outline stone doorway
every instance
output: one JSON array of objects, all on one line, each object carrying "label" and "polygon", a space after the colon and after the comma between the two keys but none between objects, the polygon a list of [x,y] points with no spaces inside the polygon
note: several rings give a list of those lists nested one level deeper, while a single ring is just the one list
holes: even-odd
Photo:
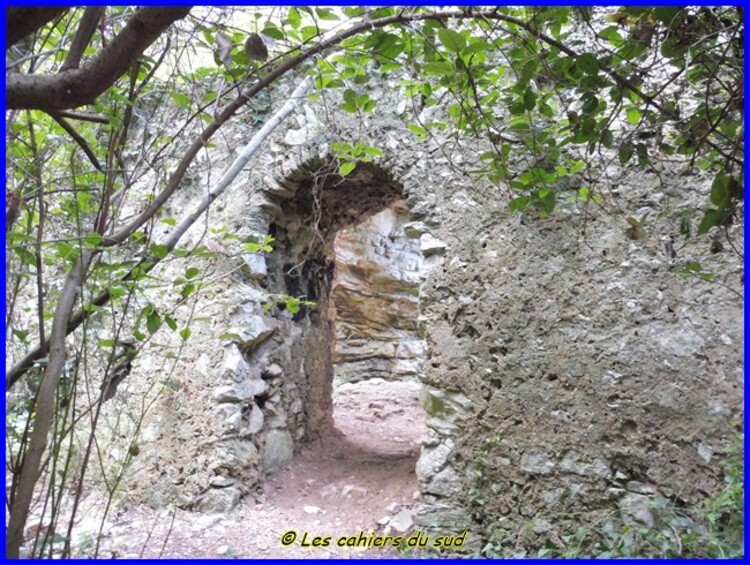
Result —
[{"label": "stone doorway", "polygon": [[346,436],[366,442],[372,451],[390,454],[411,452],[418,453],[421,440],[426,431],[423,412],[419,404],[419,377],[424,357],[424,345],[418,334],[419,295],[421,255],[418,239],[408,238],[404,229],[410,219],[409,210],[404,200],[397,200],[390,206],[357,224],[340,230],[334,239],[335,269],[330,296],[329,316],[333,323],[333,414],[336,428]]},{"label": "stone doorway", "polygon": [[[268,258],[268,290],[279,295],[290,295],[314,302],[313,306],[302,306],[297,313],[277,312],[276,317],[287,325],[286,359],[281,361],[286,386],[294,388],[285,405],[295,403],[296,429],[290,429],[297,452],[305,444],[337,430],[333,399],[336,388],[338,406],[356,406],[361,424],[370,423],[370,432],[390,442],[400,434],[378,429],[388,416],[410,418],[407,422],[411,437],[399,438],[418,452],[417,430],[424,429],[424,416],[417,399],[424,350],[417,328],[421,254],[418,239],[409,239],[404,230],[411,217],[402,186],[384,170],[365,162],[344,178],[339,175],[335,162],[310,161],[283,180],[276,200],[277,218],[268,231],[276,238],[274,253]],[[381,400],[388,399],[394,414],[387,409]]]},{"label": "stone doorway", "polygon": [[275,493],[269,500],[276,506],[291,511],[302,501],[313,517],[326,513],[356,529],[371,529],[376,520],[384,532],[399,532],[411,526],[411,517],[420,498],[416,467],[426,429],[424,413],[419,403],[419,377],[425,353],[417,330],[421,256],[418,239],[411,239],[404,233],[411,216],[401,185],[380,168],[362,163],[343,180],[332,163],[314,162],[281,183],[290,193],[277,203],[281,212],[269,230],[276,240],[274,253],[267,258],[269,291],[303,298],[315,302],[293,313],[276,310],[277,321],[287,326],[275,335],[286,337],[268,357],[279,365],[284,383],[276,386],[285,396],[281,403],[287,416],[288,431],[294,439],[294,459],[266,477],[266,492]]}]

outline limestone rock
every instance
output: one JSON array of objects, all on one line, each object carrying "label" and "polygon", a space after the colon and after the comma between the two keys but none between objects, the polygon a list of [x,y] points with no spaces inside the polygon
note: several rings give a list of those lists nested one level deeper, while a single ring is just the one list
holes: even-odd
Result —
[{"label": "limestone rock", "polygon": [[257,405],[253,405],[249,416],[249,420],[246,427],[241,430],[240,435],[244,436],[258,433],[262,429],[264,422],[264,416],[262,411]]},{"label": "limestone rock", "polygon": [[239,349],[236,344],[229,344],[224,350],[224,356],[222,364],[222,376],[225,378],[234,378],[239,381],[249,373],[249,367],[242,353]]},{"label": "limestone rock", "polygon": [[245,253],[241,256],[244,262],[244,268],[243,270],[247,276],[256,279],[262,279],[266,277],[267,271],[266,260],[262,255],[253,253]]},{"label": "limestone rock", "polygon": [[438,503],[434,504],[421,506],[413,516],[413,523],[417,526],[424,528],[439,530],[444,530],[444,533],[454,532],[455,533],[460,533],[465,529],[470,528],[472,523],[470,517],[464,509],[445,503]]},{"label": "limestone rock", "polygon": [[225,488],[230,486],[236,483],[236,480],[232,478],[219,475],[220,476],[215,476],[210,479],[209,483],[212,487],[219,488]]},{"label": "limestone rock", "polygon": [[255,348],[272,335],[275,330],[275,328],[269,326],[264,322],[262,318],[258,316],[251,319],[247,325],[241,329],[240,338],[241,346],[243,350],[248,351]]},{"label": "limestone rock", "polygon": [[648,496],[635,493],[628,493],[617,503],[623,520],[632,524],[644,525],[648,527],[653,527],[654,523],[654,517],[652,511],[652,499]]},{"label": "limestone rock", "polygon": [[555,466],[553,461],[544,453],[524,453],[521,457],[521,461],[520,466],[523,471],[532,474],[550,474]]},{"label": "limestone rock", "polygon": [[296,146],[304,144],[307,141],[308,131],[306,127],[303,127],[298,129],[292,129],[288,130],[285,136],[284,141],[287,145],[292,146]]},{"label": "limestone rock", "polygon": [[223,385],[215,389],[213,393],[213,397],[215,401],[220,403],[241,402],[262,394],[268,390],[268,383],[262,380],[256,380],[228,385]]},{"label": "limestone rock", "polygon": [[424,447],[418,460],[416,466],[416,474],[422,484],[428,485],[439,472],[447,465],[448,459],[453,450],[453,443],[447,442],[431,448]]},{"label": "limestone rock", "polygon": [[428,228],[423,222],[411,222],[404,225],[404,232],[407,237],[413,239],[419,239],[423,234],[427,232]]},{"label": "limestone rock", "polygon": [[403,509],[391,518],[388,524],[392,530],[398,533],[405,533],[414,526],[413,518],[413,512],[408,509]]},{"label": "limestone rock", "polygon": [[221,513],[230,511],[238,505],[240,501],[241,495],[240,489],[234,486],[230,486],[225,488],[211,488],[196,499],[193,504],[196,510],[203,512],[208,512]]},{"label": "limestone rock", "polygon": [[425,232],[420,239],[420,249],[423,256],[428,257],[438,254],[442,254],[447,248],[447,244],[444,242]]},{"label": "limestone rock", "polygon": [[378,377],[387,380],[402,380],[418,376],[424,354],[424,346],[417,332],[419,268],[421,260],[418,243],[403,236],[403,226],[408,217],[399,206],[395,205],[371,217],[361,224],[341,231],[334,240],[337,266],[330,297],[331,309],[335,316],[337,335],[333,357],[337,382],[356,382],[363,379]]},{"label": "limestone rock", "polygon": [[447,466],[434,476],[424,490],[428,493],[446,497],[460,493],[462,488],[462,482],[458,474],[451,466]]},{"label": "limestone rock", "polygon": [[293,456],[293,441],[289,431],[273,430],[267,434],[263,454],[263,461],[265,472],[272,472],[280,470],[283,466],[291,460]]}]

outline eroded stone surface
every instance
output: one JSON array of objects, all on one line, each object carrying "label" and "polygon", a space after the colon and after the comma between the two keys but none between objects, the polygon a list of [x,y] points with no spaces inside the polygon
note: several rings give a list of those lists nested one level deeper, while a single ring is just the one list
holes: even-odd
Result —
[{"label": "eroded stone surface", "polygon": [[350,382],[377,377],[389,380],[417,377],[424,354],[423,344],[417,333],[419,268],[421,257],[418,245],[404,234],[404,225],[408,219],[408,212],[400,202],[384,210],[362,223],[339,232],[335,240],[336,272],[332,283],[331,304],[336,334],[334,357],[336,379],[340,382]]}]

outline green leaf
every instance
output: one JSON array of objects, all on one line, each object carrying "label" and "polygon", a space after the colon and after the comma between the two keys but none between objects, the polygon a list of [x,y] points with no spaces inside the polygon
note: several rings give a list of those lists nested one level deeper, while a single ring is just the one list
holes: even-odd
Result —
[{"label": "green leaf", "polygon": [[173,218],[164,218],[160,220],[163,221],[161,222],[171,227],[175,226],[176,224],[176,220]]},{"label": "green leaf", "polygon": [[286,21],[292,28],[297,29],[301,24],[301,16],[297,8],[291,6],[288,11]]},{"label": "green leaf", "polygon": [[148,330],[151,334],[155,333],[159,328],[161,324],[161,318],[159,314],[154,309],[147,317],[146,325]]},{"label": "green leaf", "polygon": [[183,298],[187,298],[188,297],[195,291],[195,285],[191,283],[189,283],[184,286],[181,291],[180,294]]},{"label": "green leaf", "polygon": [[364,149],[364,153],[369,156],[376,157],[382,157],[383,155],[383,151],[375,147],[369,146]]},{"label": "green leaf", "polygon": [[521,196],[511,200],[508,207],[511,212],[516,212],[521,211],[528,207],[531,200],[531,198],[527,196]]},{"label": "green leaf", "polygon": [[345,162],[340,166],[339,171],[340,175],[342,176],[346,176],[350,174],[356,167],[356,163],[352,162]]},{"label": "green leaf", "polygon": [[168,379],[159,382],[174,391],[179,391],[181,388],[180,384],[175,381]]},{"label": "green leaf", "polygon": [[177,323],[176,322],[170,315],[166,314],[164,318],[164,321],[167,325],[172,331],[176,331],[177,327]]},{"label": "green leaf", "polygon": [[343,93],[343,98],[346,103],[357,107],[357,96],[356,92],[351,89],[346,89]]},{"label": "green leaf", "polygon": [[103,237],[99,233],[93,232],[83,238],[83,243],[86,247],[93,248],[97,247],[100,243]]},{"label": "green leaf", "polygon": [[264,35],[275,40],[282,40],[286,38],[283,32],[275,26],[270,23],[260,32]]},{"label": "green leaf", "polygon": [[218,336],[218,339],[223,340],[239,340],[241,336],[239,334],[231,332],[225,332]]},{"label": "green leaf", "polygon": [[321,20],[333,21],[337,21],[339,19],[330,9],[320,7],[316,7],[315,10],[316,13]]},{"label": "green leaf", "polygon": [[622,145],[619,150],[618,155],[621,165],[625,165],[631,158],[633,154],[633,149],[628,145]]},{"label": "green leaf", "polygon": [[678,22],[674,19],[677,16],[681,9],[677,7],[665,6],[667,7],[656,7],[654,10],[654,14],[657,20],[669,26]]},{"label": "green leaf", "polygon": [[455,69],[453,65],[447,62],[443,61],[437,61],[435,62],[428,62],[422,65],[422,68],[425,72],[438,75],[449,76],[453,75],[455,73]]},{"label": "green leaf", "polygon": [[597,73],[599,69],[598,61],[595,55],[591,53],[583,53],[577,57],[576,64],[582,72],[592,75]]},{"label": "green leaf", "polygon": [[300,308],[298,300],[292,296],[282,296],[285,300],[285,307],[290,313],[295,314],[299,313]]},{"label": "green leaf", "polygon": [[646,167],[650,162],[647,146],[641,142],[636,145],[636,152],[638,159],[638,163],[640,167]]},{"label": "green leaf", "polygon": [[414,124],[410,124],[406,127],[413,133],[416,134],[420,141],[427,139],[429,135],[427,130],[421,126]]},{"label": "green leaf", "polygon": [[[60,257],[66,260],[74,261],[78,257],[79,251],[67,242],[63,241],[56,244],[56,250]],[[30,264],[35,263],[35,257],[30,253],[31,259]]]},{"label": "green leaf", "polygon": [[186,270],[185,274],[185,278],[188,279],[192,279],[197,276],[200,272],[200,270],[199,269],[195,267],[191,267]]},{"label": "green leaf", "polygon": [[639,109],[635,107],[628,109],[626,114],[628,122],[633,125],[637,125],[640,121],[641,117],[641,113]]},{"label": "green leaf", "polygon": [[711,203],[720,208],[725,207],[728,202],[729,194],[729,178],[724,171],[720,171],[714,179],[711,190],[710,199]]},{"label": "green leaf", "polygon": [[459,33],[453,30],[444,28],[438,30],[438,36],[441,42],[446,49],[446,50],[457,53],[462,51],[466,46],[466,42],[463,36]]},{"label": "green leaf", "polygon": [[723,219],[723,215],[719,211],[715,209],[709,209],[705,214],[703,218],[700,223],[697,231],[698,235],[702,235],[708,232],[712,227],[720,225]]},{"label": "green leaf", "polygon": [[524,107],[526,111],[532,111],[536,104],[536,99],[537,97],[535,92],[531,88],[527,88],[524,94],[523,103],[524,103]]},{"label": "green leaf", "polygon": [[191,105],[191,99],[186,95],[182,93],[173,91],[169,93],[174,102],[179,106],[185,109],[189,109]]},{"label": "green leaf", "polygon": [[114,339],[105,339],[103,340],[99,340],[97,343],[99,347],[113,347],[115,343]]},{"label": "green leaf", "polygon": [[187,341],[191,335],[191,331],[190,328],[185,328],[181,330],[180,330],[179,334],[183,341]]},{"label": "green leaf", "polygon": [[151,253],[159,259],[164,259],[169,253],[167,246],[163,244],[151,244],[150,249]]}]

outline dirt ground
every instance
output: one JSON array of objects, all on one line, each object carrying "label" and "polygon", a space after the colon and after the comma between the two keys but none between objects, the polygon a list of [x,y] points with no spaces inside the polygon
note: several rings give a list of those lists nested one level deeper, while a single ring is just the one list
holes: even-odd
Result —
[{"label": "dirt ground", "polygon": [[[335,432],[306,446],[284,470],[267,478],[263,504],[250,500],[226,515],[204,515],[179,510],[158,512],[145,508],[132,508],[120,513],[108,531],[100,557],[203,558],[211,557],[258,558],[400,557],[404,552],[392,547],[338,547],[337,542],[345,535],[349,543],[363,531],[359,544],[373,533],[398,537],[410,528],[410,512],[420,503],[415,471],[421,439],[425,432],[424,416],[418,402],[418,383],[392,383],[375,379],[335,387],[334,399]],[[284,548],[280,539],[289,531],[295,532],[295,541]],[[314,536],[330,537],[329,542],[318,540],[325,547],[312,547]]]}]

